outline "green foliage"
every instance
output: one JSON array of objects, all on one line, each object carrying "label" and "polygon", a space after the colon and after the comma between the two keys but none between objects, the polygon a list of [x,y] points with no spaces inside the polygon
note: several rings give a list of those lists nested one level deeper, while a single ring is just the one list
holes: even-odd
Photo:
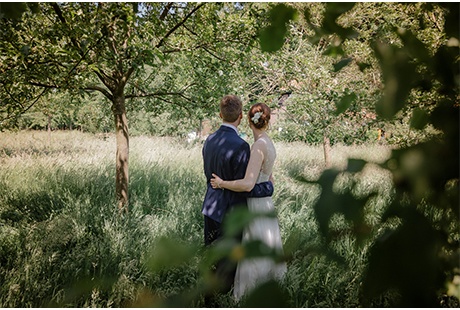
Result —
[{"label": "green foliage", "polygon": [[2,130],[15,128],[21,130],[25,129],[46,130],[49,125],[51,130],[64,129],[78,129],[82,131],[94,133],[99,133],[111,131],[113,124],[113,118],[110,114],[109,106],[104,102],[104,98],[99,94],[88,94],[84,96],[77,97],[64,93],[53,93],[42,97],[29,111],[24,113],[17,118],[8,120],[3,122],[0,128]]},{"label": "green foliage", "polygon": [[191,119],[173,115],[169,112],[164,112],[158,115],[152,112],[140,111],[136,113],[128,114],[132,122],[131,132],[132,136],[141,135],[168,136],[173,137],[185,137],[190,131],[199,127],[198,120],[194,121]]},{"label": "green foliage", "polygon": [[291,95],[286,104],[286,108],[279,108],[286,110],[282,118],[277,122],[272,134],[274,138],[284,141],[301,141],[316,144],[322,143],[325,133],[330,139],[332,144],[343,144],[350,145],[376,141],[376,136],[368,134],[375,128],[376,120],[368,116],[365,110],[361,110],[362,104],[370,99],[362,97],[346,88],[343,92],[339,92],[332,90],[326,93],[316,92],[308,94],[296,95]]},{"label": "green foliage", "polygon": [[[379,223],[383,227],[397,219],[398,225],[388,227],[384,233],[380,233],[369,253],[369,266],[363,280],[362,299],[364,305],[369,305],[383,294],[394,290],[398,293],[391,301],[391,305],[410,307],[440,306],[440,298],[453,293],[448,291],[446,283],[453,283],[458,274],[459,238],[458,230],[459,216],[458,210],[459,188],[458,179],[459,137],[458,84],[459,72],[458,68],[459,30],[458,21],[454,21],[458,14],[458,4],[443,4],[439,7],[445,12],[445,22],[443,29],[444,40],[453,44],[438,44],[434,50],[413,34],[410,24],[397,28],[389,27],[388,32],[399,37],[400,41],[396,44],[375,40],[372,46],[381,68],[384,87],[383,95],[376,105],[376,110],[382,118],[393,119],[397,113],[410,107],[409,99],[414,88],[424,94],[437,94],[425,106],[415,109],[410,123],[416,130],[431,124],[442,133],[442,137],[430,137],[425,141],[394,150],[391,157],[383,166],[392,173],[395,186],[395,197]],[[318,180],[322,190],[321,196],[315,205],[316,215],[320,229],[329,246],[332,240],[341,239],[328,223],[336,214],[340,214],[351,223],[353,234],[359,241],[376,233],[366,223],[364,215],[367,199],[372,199],[372,193],[368,193],[363,197],[353,197],[350,193],[334,193],[334,186],[342,171],[326,170]],[[337,25],[336,20],[343,13],[350,10],[351,6],[345,5],[342,10],[336,10],[341,4],[329,4],[326,10],[323,25],[313,38],[313,42],[320,42],[319,37],[325,34],[337,34],[342,40],[349,35],[348,29]],[[419,10],[430,15],[433,6]],[[429,28],[421,22],[421,30]],[[340,61],[336,69],[343,68]]]},{"label": "green foliage", "polygon": [[[424,13],[422,5],[406,6],[399,4],[376,4],[300,3],[271,5],[266,3],[207,3],[187,19],[184,29],[175,31],[163,40],[168,31],[168,26],[180,24],[182,15],[168,13],[178,9],[183,15],[196,7],[191,4],[160,4],[148,3],[141,5],[141,15],[134,5],[103,4],[104,9],[98,19],[92,15],[101,8],[86,4],[62,4],[60,8],[68,23],[73,23],[78,31],[72,31],[60,23],[49,24],[47,20],[56,16],[54,6],[44,4],[38,12],[24,11],[23,21],[16,25],[5,20],[3,69],[5,73],[1,94],[8,95],[0,112],[12,117],[0,125],[6,129],[15,124],[21,128],[25,126],[22,121],[16,122],[16,112],[26,110],[33,104],[47,115],[48,108],[40,104],[44,95],[36,84],[70,89],[74,96],[85,88],[104,89],[106,85],[100,81],[98,75],[117,69],[114,63],[122,59],[123,74],[132,63],[133,72],[126,84],[125,92],[128,114],[136,119],[129,120],[129,127],[133,134],[163,133],[166,121],[158,119],[158,126],[150,124],[148,118],[163,114],[172,116],[168,121],[182,123],[184,119],[204,119],[215,115],[219,98],[226,93],[238,93],[248,105],[260,100],[276,107],[278,96],[286,90],[304,100],[289,112],[302,120],[312,114],[310,97],[321,97],[333,89],[337,96],[346,98],[355,93],[358,98],[349,106],[346,102],[322,115],[321,123],[311,123],[315,130],[310,130],[289,117],[281,122],[281,127],[290,129],[277,137],[289,141],[299,140],[320,143],[325,133],[333,143],[360,143],[375,139],[376,124],[368,120],[362,125],[363,121],[357,112],[374,112],[373,104],[381,89],[379,64],[369,44],[376,38],[383,42],[402,40],[392,29],[400,24],[407,25],[417,34],[417,39],[431,46],[437,45],[440,38],[436,27],[442,20],[439,10],[434,6],[432,18]],[[62,123],[71,123],[75,116],[66,114],[63,110],[75,111],[76,100],[69,106],[57,99],[53,104],[53,127],[64,128]],[[128,36],[127,47],[112,51],[106,37],[112,24],[110,15],[124,27],[113,27],[113,40],[122,43]],[[78,119],[78,126],[91,131],[100,130],[105,131],[113,116],[106,115],[99,129],[96,119],[88,118],[89,124],[83,124],[84,119]],[[34,35],[34,47],[20,35],[35,32],[37,23],[48,28]],[[260,53],[258,43],[282,46],[280,52]],[[40,53],[53,60],[44,69],[38,66]],[[410,14],[414,14],[423,23],[434,26],[422,29],[413,21]],[[395,127],[397,124],[378,119],[380,127]],[[335,115],[339,110],[346,119],[347,128],[343,128],[343,119]],[[267,38],[256,36],[263,30],[266,25]],[[22,63],[28,66],[23,70],[11,70]],[[61,41],[49,39],[65,35],[69,38]],[[152,47],[152,41],[163,43],[161,48]],[[388,143],[403,143],[399,136]],[[47,68],[52,64],[60,63],[57,70]],[[112,114],[108,107],[95,109]],[[31,71],[34,85],[27,85]],[[314,105],[323,105],[323,100],[314,100]],[[352,40],[359,30],[360,40]],[[173,135],[183,135],[184,131],[180,125],[180,132]],[[58,82],[61,76],[65,79],[64,85]],[[408,12],[408,18],[397,11]],[[327,115],[328,128],[323,126]],[[47,121],[39,119],[40,127]],[[269,13],[272,6],[274,11],[271,18]],[[126,31],[132,27],[131,37]],[[143,113],[154,113],[144,118]],[[99,104],[108,104],[98,98]],[[83,58],[79,56],[82,51],[86,53]],[[70,64],[65,70],[62,64]],[[394,128],[399,133],[403,128]],[[324,19],[323,14],[332,17]],[[43,41],[38,39],[43,33]],[[78,58],[76,62],[69,59]]]},{"label": "green foliage", "polygon": [[[339,4],[317,4],[289,4],[290,8],[297,8],[299,18],[289,24],[289,31],[281,39],[273,37],[259,38],[266,44],[281,44],[282,46],[278,51],[262,54],[263,64],[260,72],[250,68],[257,77],[250,87],[256,100],[270,102],[282,111],[276,125],[284,130],[275,136],[279,139],[307,141],[311,143],[321,143],[326,135],[333,143],[361,143],[369,141],[370,132],[377,129],[373,123],[375,117],[363,118],[362,114],[373,113],[373,103],[378,93],[378,85],[372,82],[375,69],[364,72],[359,70],[359,62],[355,60],[355,55],[363,55],[359,49],[353,49],[348,56],[340,44],[341,40],[333,36],[322,38],[317,47],[313,44],[321,34],[322,14],[327,11],[336,14],[342,10],[349,11],[354,5],[345,8]],[[343,29],[345,37],[354,37],[353,30],[330,23],[328,29]],[[290,97],[279,108],[277,100],[283,93],[291,93]],[[328,19],[322,23],[329,23]],[[328,55],[335,55],[333,59]]]},{"label": "green foliage", "polygon": [[[289,297],[287,292],[276,281],[270,281],[263,284],[256,288],[252,294],[246,299],[245,299],[241,305],[241,307],[248,308],[284,308],[289,307]],[[266,297],[269,296],[269,298]]]},{"label": "green foliage", "polygon": [[[364,206],[373,198],[371,192],[367,197],[361,198],[354,197],[351,192],[339,193],[334,193],[334,184],[340,172],[332,170],[326,170],[321,176],[318,182],[322,187],[322,192],[320,198],[314,206],[315,214],[318,221],[320,231],[329,241],[333,236],[338,234],[337,232],[329,228],[329,223],[332,217],[337,213],[343,215],[346,221],[352,221],[353,231],[357,237],[358,242],[368,234],[369,228],[364,219]],[[347,171],[350,172],[355,169],[349,166],[354,161],[350,161]],[[355,185],[351,184],[351,188]]]},{"label": "green foliage", "polygon": [[266,51],[270,52],[280,49],[284,42],[284,38],[287,32],[287,25],[290,21],[296,19],[296,10],[283,4],[278,4],[270,11],[269,26],[268,26],[262,30],[259,36],[262,51]]},{"label": "green foliage", "polygon": [[[85,132],[97,133],[110,132],[112,131],[114,121],[112,115],[110,115],[110,108],[104,100],[104,98],[99,94],[91,94],[82,99],[78,103],[73,111],[73,115],[69,116],[72,126],[63,127],[65,128],[77,128]],[[54,128],[62,128],[59,125]],[[68,107],[65,111],[69,111]],[[54,120],[57,117],[53,117]]]},{"label": "green foliage", "polygon": [[[260,26],[256,18],[262,16],[263,10],[251,4],[211,3],[145,3],[141,5],[113,3],[45,3],[35,5],[39,9],[32,11],[23,2],[6,8],[20,10],[21,18],[14,22],[7,16],[1,20],[2,25],[1,64],[2,80],[0,94],[3,103],[0,109],[1,128],[10,128],[15,125],[18,115],[29,111],[30,107],[36,105],[36,111],[46,113],[46,108],[39,103],[50,90],[67,91],[74,97],[88,91],[97,91],[104,95],[109,102],[97,101],[108,106],[100,109],[113,115],[108,109],[116,97],[123,95],[126,100],[127,110],[132,113],[153,112],[155,116],[167,113],[175,116],[168,120],[174,122],[181,119],[202,119],[215,113],[216,104],[223,94],[241,92],[239,63],[245,61],[245,55],[255,44]],[[135,120],[129,123],[136,133],[146,134],[163,130],[161,122],[155,131],[143,124],[136,128]],[[73,110],[73,106],[58,100],[50,102],[54,105],[53,111],[60,109]],[[99,130],[89,118],[89,124],[84,124],[80,118],[78,126],[90,131]]]},{"label": "green foliage", "polygon": [[[257,294],[276,296],[286,304],[300,307],[431,306],[458,305],[459,214],[458,57],[459,47],[458,4],[348,3],[300,3],[276,5],[270,12],[268,4],[179,4],[147,3],[139,11],[137,5],[68,3],[28,6],[23,3],[8,8],[2,21],[0,114],[15,123],[16,115],[37,106],[45,117],[52,114],[54,125],[74,123],[89,131],[105,130],[111,122],[106,105],[100,105],[97,97],[76,102],[49,92],[49,88],[87,89],[112,90],[117,88],[101,76],[120,76],[132,70],[126,85],[125,97],[146,96],[149,100],[131,100],[128,112],[133,118],[133,133],[184,134],[192,118],[200,119],[215,113],[217,99],[224,93],[239,93],[247,103],[264,100],[277,109],[279,94],[289,92],[293,95],[286,102],[287,117],[278,123],[283,129],[272,133],[279,140],[319,143],[328,135],[337,150],[341,143],[352,144],[371,140],[378,124],[389,132],[386,142],[396,145],[389,158],[378,163],[385,171],[377,170],[358,154],[329,170],[323,171],[321,156],[311,157],[295,148],[290,153],[304,156],[281,161],[281,178],[276,199],[286,244],[289,272],[283,286],[268,284],[247,298],[247,306],[263,305]],[[2,149],[0,220],[1,304],[12,307],[47,306],[202,306],[201,296],[216,282],[205,270],[215,257],[257,255],[258,243],[243,249],[230,242],[205,253],[188,244],[200,244],[202,230],[199,209],[203,184],[196,182],[201,164],[197,156],[191,164],[189,150],[176,145],[162,157],[169,160],[182,152],[188,155],[174,163],[149,157],[158,146],[147,143],[134,155],[132,177],[133,214],[120,220],[107,197],[111,197],[109,165],[73,145],[63,144],[74,151],[72,157],[43,138],[39,147],[32,143],[26,147],[8,145]],[[31,113],[21,126],[44,126],[48,120]],[[171,261],[156,253],[169,252],[175,245],[185,258]],[[198,6],[203,14],[193,14],[179,31],[169,32]],[[253,215],[241,214],[232,229],[250,220]],[[259,32],[261,46],[271,54],[253,50]],[[221,306],[235,306],[229,296],[221,296]],[[163,237],[179,237],[184,243],[164,241]],[[72,104],[70,109],[60,109],[60,101]],[[377,119],[362,116],[375,110]],[[126,42],[115,47],[109,42]],[[391,175],[394,187],[387,185]],[[27,287],[30,295],[21,294]]]},{"label": "green foliage", "polygon": [[305,15],[307,22],[315,29],[315,34],[312,39],[314,41],[318,41],[323,35],[336,34],[343,40],[349,38],[355,38],[358,34],[355,30],[350,27],[344,27],[337,23],[337,20],[339,16],[349,11],[354,7],[355,3],[326,3],[326,10],[324,14],[325,18],[323,19],[323,23],[320,27],[316,27],[310,23],[309,11],[305,11]]},{"label": "green foliage", "polygon": [[[347,97],[354,93],[358,98],[347,109],[345,104],[339,109],[342,114],[355,129],[340,135],[344,130],[331,131],[319,123],[315,123],[316,133],[320,130],[330,138],[333,143],[360,143],[364,141],[375,140],[377,129],[382,128],[390,135],[395,134],[385,142],[401,146],[406,145],[404,135],[406,115],[422,116],[419,109],[429,113],[438,97],[429,88],[434,80],[429,73],[436,71],[429,60],[443,40],[442,25],[444,14],[442,7],[419,4],[367,3],[345,4],[341,3],[319,4],[289,4],[298,10],[298,19],[290,24],[290,29],[283,38],[263,38],[262,41],[279,41],[275,44],[283,44],[279,50],[264,56],[283,69],[277,72],[278,67],[269,61],[259,79],[261,85],[265,79],[267,91],[281,93],[288,91],[298,97],[305,97],[303,107],[300,103],[297,108],[290,107],[290,98],[285,103],[287,111],[296,118],[302,119],[311,112],[313,105],[324,105],[323,101],[315,100],[312,105],[309,101],[310,97],[320,97],[328,93],[333,89],[340,97]],[[422,119],[417,132],[411,132],[407,143],[431,137],[435,133],[430,127],[424,127]],[[340,128],[342,119],[336,117],[336,110],[329,108],[327,113],[321,115],[322,124],[327,118],[331,128]],[[306,129],[294,124],[297,122],[290,117],[279,127],[288,128],[296,127],[297,139],[309,141],[305,134]],[[409,63],[407,57],[416,57],[423,60],[421,64]],[[365,121],[365,126],[357,111],[373,116]],[[382,100],[389,100],[389,96],[383,96],[383,92],[396,96],[390,105]],[[402,48],[404,42],[411,42],[413,46],[410,51]],[[292,133],[279,138],[295,139]],[[383,53],[392,53],[391,57],[382,58]],[[280,75],[279,79],[272,78],[274,74]],[[393,121],[394,115],[401,123]],[[398,113],[403,107],[404,113]],[[400,62],[393,67],[395,61]],[[376,100],[382,103],[376,105]],[[312,141],[322,141],[316,138]],[[381,63],[387,61],[388,65]]]}]

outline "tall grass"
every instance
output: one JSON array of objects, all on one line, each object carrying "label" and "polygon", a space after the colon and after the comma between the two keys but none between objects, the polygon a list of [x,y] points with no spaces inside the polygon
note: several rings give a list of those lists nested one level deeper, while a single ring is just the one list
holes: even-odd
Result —
[{"label": "tall grass", "polygon": [[[76,132],[20,132],[0,134],[0,307],[33,307],[56,306],[87,307],[116,307],[170,304],[159,303],[165,298],[192,290],[201,284],[200,263],[200,250],[186,263],[164,270],[151,269],[150,260],[158,253],[157,242],[161,237],[167,237],[185,245],[201,246],[203,242],[203,229],[201,207],[205,186],[202,169],[201,144],[190,145],[169,138],[135,137],[130,140],[130,211],[128,215],[118,215],[114,202],[115,142],[113,135],[93,135]],[[366,245],[358,247],[351,236],[345,236],[335,246],[346,260],[344,264],[332,262],[319,250],[321,241],[312,208],[321,191],[317,184],[296,181],[292,176],[293,170],[314,182],[324,170],[322,148],[302,144],[277,143],[277,161],[274,172],[276,188],[274,198],[285,244],[285,251],[289,254],[288,273],[283,285],[289,293],[291,305],[295,307],[359,307],[359,281],[366,264]],[[375,165],[369,165],[358,177],[359,195],[378,189],[379,195],[368,208],[368,223],[376,223],[391,196],[391,177]],[[332,149],[333,166],[343,167],[349,157],[362,158],[377,164],[389,157],[389,150],[381,146],[337,146]],[[181,306],[203,307],[202,299],[188,298],[189,303]],[[337,191],[349,185],[345,175],[337,185]],[[233,306],[231,299],[223,296],[222,306]],[[336,226],[345,221],[337,217]]]}]

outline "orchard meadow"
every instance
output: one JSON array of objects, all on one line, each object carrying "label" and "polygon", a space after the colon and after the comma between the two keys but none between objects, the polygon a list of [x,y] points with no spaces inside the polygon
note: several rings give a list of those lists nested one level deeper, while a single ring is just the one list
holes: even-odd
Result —
[{"label": "orchard meadow", "polygon": [[[51,306],[84,307],[169,306],[173,299],[180,306],[204,306],[200,293],[206,281],[201,271],[203,228],[201,205],[206,185],[202,170],[201,143],[189,144],[179,139],[142,136],[131,138],[130,212],[121,216],[116,209],[114,186],[114,136],[110,134],[88,134],[75,131],[57,131],[50,134],[43,131],[23,131],[14,133],[0,133],[0,236],[1,260],[0,277],[2,281],[0,303],[1,307],[47,307]],[[288,273],[283,285],[289,305],[295,307],[359,307],[360,278],[366,265],[366,253],[370,240],[358,246],[351,235],[346,235],[334,246],[346,259],[340,263],[329,260],[320,250],[321,239],[312,208],[321,190],[314,182],[324,170],[323,148],[300,143],[277,143],[277,159],[274,173],[276,190],[273,197],[281,227],[288,266]],[[368,207],[368,223],[376,223],[391,199],[392,187],[391,175],[377,165],[388,159],[390,147],[375,144],[366,146],[333,146],[332,151],[332,166],[343,167],[349,158],[362,158],[371,163],[359,176],[358,182],[361,194],[378,189],[379,194]],[[152,252],[158,254],[165,240],[175,240],[170,255],[179,262],[166,268],[158,268],[158,259],[152,263]],[[337,192],[349,185],[349,176],[344,175],[336,185]],[[291,176],[293,169],[314,183],[299,182]],[[234,307],[231,296],[222,296],[222,306]],[[183,259],[175,257],[190,247],[197,249],[192,255],[185,253]],[[338,228],[345,220],[338,216],[333,221]],[[386,306],[383,298],[375,305]]]}]

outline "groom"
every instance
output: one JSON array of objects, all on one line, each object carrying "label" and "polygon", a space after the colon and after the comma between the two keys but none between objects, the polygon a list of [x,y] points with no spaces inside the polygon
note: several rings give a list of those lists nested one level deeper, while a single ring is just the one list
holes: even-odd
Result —
[{"label": "groom", "polygon": [[[253,190],[248,193],[239,193],[221,189],[213,189],[210,184],[213,172],[225,180],[235,180],[244,178],[250,155],[250,145],[239,136],[237,128],[243,117],[241,100],[237,96],[231,95],[224,96],[220,103],[220,116],[223,122],[220,128],[206,139],[202,151],[204,166],[204,171],[207,181],[207,189],[202,208],[202,213],[204,216],[204,233],[205,245],[208,246],[222,237],[222,223],[225,219],[226,213],[235,207],[246,207],[246,198],[251,197],[264,197],[273,195],[273,183],[267,182],[256,184]],[[217,263],[215,273],[224,283],[223,293],[229,292],[233,284],[234,277],[236,272],[236,264],[225,259]],[[241,242],[241,235],[238,241]]]}]

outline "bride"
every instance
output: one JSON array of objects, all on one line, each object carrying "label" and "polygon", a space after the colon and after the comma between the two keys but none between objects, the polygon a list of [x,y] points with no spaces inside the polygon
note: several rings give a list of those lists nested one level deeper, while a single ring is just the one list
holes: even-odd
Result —
[{"label": "bride", "polygon": [[[211,183],[211,187],[226,189],[238,192],[247,192],[251,191],[255,184],[269,180],[272,172],[276,156],[276,151],[273,142],[266,133],[269,123],[271,111],[267,105],[262,103],[257,103],[250,108],[248,115],[249,125],[253,132],[254,138],[254,142],[251,148],[251,153],[248,165],[244,179],[229,181],[223,180],[218,176],[214,174]],[[258,258],[244,259],[238,263],[234,284],[234,296],[236,300],[239,300],[259,284],[272,279],[281,280],[285,273],[287,268],[285,263],[276,263],[270,258]],[[243,244],[250,241],[259,240],[263,242],[268,246],[282,254],[282,244],[278,220],[276,217],[258,217],[245,228],[242,240]],[[269,213],[274,212],[274,205],[271,197],[264,197],[262,198],[248,198],[247,203],[249,210],[253,212],[261,213],[265,212]]]}]

